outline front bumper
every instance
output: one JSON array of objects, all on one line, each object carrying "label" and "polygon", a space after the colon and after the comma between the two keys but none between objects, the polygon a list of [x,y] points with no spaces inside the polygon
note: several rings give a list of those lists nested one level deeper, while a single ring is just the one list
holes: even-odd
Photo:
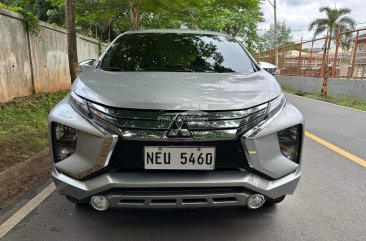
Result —
[{"label": "front bumper", "polygon": [[[204,174],[200,173],[145,173],[141,172],[135,173],[107,173],[85,181],[80,181],[76,180],[56,171],[51,172],[59,192],[63,195],[71,196],[79,200],[89,199],[92,195],[101,194],[105,194],[111,203],[111,207],[119,207],[128,206],[139,207],[154,206],[158,207],[165,206],[212,206],[235,205],[244,205],[248,196],[253,193],[259,193],[271,199],[275,199],[285,195],[293,193],[299,181],[301,173],[297,171],[277,180],[270,181],[249,172],[208,172]],[[206,200],[206,202],[190,203],[185,205],[184,201],[189,199]],[[214,198],[227,197],[228,202],[216,202]],[[159,202],[154,203],[154,200],[163,200],[177,200],[169,203]],[[195,192],[192,188],[205,189],[204,193]],[[178,190],[175,194],[164,191],[173,189]],[[133,202],[121,201],[130,199],[139,201]],[[129,192],[132,188],[135,192]],[[224,190],[227,187],[228,191]]]},{"label": "front bumper", "polygon": [[[183,172],[158,172],[128,171],[106,172],[87,179],[77,178],[79,173],[93,171],[95,167],[102,168],[107,165],[115,144],[115,137],[101,132],[96,126],[82,117],[64,100],[52,111],[49,118],[50,123],[55,122],[61,123],[82,131],[78,139],[87,141],[80,142],[74,155],[54,165],[52,173],[54,180],[59,192],[63,195],[69,196],[78,200],[88,200],[94,195],[102,194],[107,197],[111,207],[188,207],[246,205],[247,198],[252,194],[257,193],[264,195],[267,199],[276,199],[285,195],[293,193],[299,181],[301,174],[301,157],[298,165],[284,157],[280,152],[277,137],[277,131],[299,124],[304,125],[304,120],[302,116],[294,106],[287,104],[274,118],[251,134],[242,139],[243,148],[251,169],[259,173],[248,170],[233,171]],[[99,155],[107,138],[113,141],[109,148],[103,156]]]}]

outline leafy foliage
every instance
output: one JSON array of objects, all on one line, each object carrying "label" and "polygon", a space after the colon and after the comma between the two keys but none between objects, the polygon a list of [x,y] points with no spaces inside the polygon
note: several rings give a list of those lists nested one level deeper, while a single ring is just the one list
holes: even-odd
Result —
[{"label": "leafy foliage", "polygon": [[260,39],[257,33],[257,23],[263,21],[263,17],[258,0],[249,0],[245,1],[239,0],[224,1],[216,0],[204,0],[202,8],[197,8],[196,13],[191,20],[187,22],[187,25],[193,27],[195,24],[197,29],[203,29],[228,33],[229,34],[241,40],[249,51],[253,51],[257,48]]},{"label": "leafy foliage", "polygon": [[[257,33],[257,23],[263,20],[263,15],[260,9],[261,0],[182,0],[178,1],[174,0],[76,0],[76,28],[77,32],[102,40],[102,41],[111,40],[123,32],[133,29],[166,28],[188,28],[193,29],[218,31],[227,33],[242,41],[245,46],[250,50],[257,49],[260,39]],[[40,20],[61,26],[65,26],[64,0],[5,0],[6,3],[15,6],[21,7],[37,16]]]},{"label": "leafy foliage", "polygon": [[[257,47],[259,40],[257,33],[257,23],[263,20],[259,0],[232,0],[228,1],[212,0],[184,0],[180,1],[168,0],[109,0],[89,1],[86,0],[82,1],[78,1],[77,11],[84,14],[78,14],[77,22],[86,28],[89,35],[96,28],[112,30],[112,36],[133,29],[137,26],[141,29],[156,28],[181,28],[200,29],[225,32],[241,40],[245,44],[248,49],[253,50]],[[107,31],[101,31],[102,36]]]},{"label": "leafy foliage", "polygon": [[338,27],[343,31],[354,29],[355,25],[355,21],[350,17],[345,15],[351,14],[351,10],[347,8],[333,9],[329,7],[320,7],[319,11],[326,14],[326,18],[319,18],[310,23],[309,28],[309,30],[315,30],[314,35],[315,36],[319,35],[325,31],[329,31],[330,35],[334,36],[333,35],[333,34],[338,28]]},{"label": "leafy foliage", "polygon": [[[281,22],[283,23],[277,23],[277,43],[279,47],[284,45],[285,46],[291,44],[292,40],[291,28],[284,23],[286,22]],[[274,35],[275,34],[274,25],[272,24],[269,29],[261,38],[261,42],[263,46],[262,46],[264,50],[267,50],[275,48]]]},{"label": "leafy foliage", "polygon": [[[243,50],[239,44],[231,38],[224,36],[208,35],[200,36],[189,34],[182,32],[179,36],[170,33],[158,34],[154,33],[146,34],[137,34],[125,36],[114,42],[112,47],[107,51],[103,60],[100,65],[100,68],[111,71],[160,71],[199,72],[218,72],[220,73],[227,72],[250,73],[254,69],[249,59],[243,54]],[[230,51],[226,51],[229,44],[231,46]],[[235,63],[227,59],[236,59]]]},{"label": "leafy foliage", "polygon": [[[322,33],[328,32],[329,39],[333,39],[338,28],[342,31],[350,30],[355,28],[355,21],[350,17],[345,15],[351,14],[351,10],[347,8],[333,9],[329,7],[320,7],[319,11],[326,14],[326,18],[319,18],[310,23],[309,30],[314,30],[314,38]],[[328,41],[327,52],[329,52],[330,46],[331,41]]]},{"label": "leafy foliage", "polygon": [[36,16],[39,20],[43,21],[59,26],[64,26],[65,20],[65,10],[63,4],[60,4],[60,2],[65,2],[62,0],[8,0],[2,1],[5,5],[16,7],[20,7]]},{"label": "leafy foliage", "polygon": [[341,48],[344,51],[342,52],[347,52],[352,48],[354,41],[354,37],[352,33],[350,32],[343,34],[340,35],[339,41]]},{"label": "leafy foliage", "polygon": [[27,30],[31,33],[35,35],[38,35],[40,30],[40,26],[38,18],[33,14],[32,13],[27,11],[20,7],[16,6],[8,6],[4,4],[0,3],[0,8],[2,8],[16,12],[20,13],[24,18],[24,20]]}]

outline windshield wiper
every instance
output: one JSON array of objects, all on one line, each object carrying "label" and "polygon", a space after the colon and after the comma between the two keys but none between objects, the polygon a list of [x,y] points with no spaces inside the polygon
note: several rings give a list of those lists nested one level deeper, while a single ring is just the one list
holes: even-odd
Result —
[{"label": "windshield wiper", "polygon": [[103,69],[101,70],[110,71],[125,71],[121,68],[117,67],[104,67],[100,69]]},{"label": "windshield wiper", "polygon": [[180,72],[197,72],[191,69],[178,69],[173,71]]},{"label": "windshield wiper", "polygon": [[180,65],[167,65],[169,66],[165,66],[165,71],[181,72],[197,72],[192,69],[184,67]]}]

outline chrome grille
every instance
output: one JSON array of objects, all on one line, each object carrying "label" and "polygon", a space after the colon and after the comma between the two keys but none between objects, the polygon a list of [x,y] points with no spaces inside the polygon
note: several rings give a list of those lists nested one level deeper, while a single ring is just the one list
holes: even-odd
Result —
[{"label": "chrome grille", "polygon": [[110,129],[120,135],[126,138],[151,139],[168,139],[167,134],[174,120],[174,116],[190,116],[185,121],[193,135],[192,139],[232,139],[239,135],[244,133],[262,120],[266,114],[267,104],[263,104],[249,109],[224,111],[174,111],[152,110],[141,110],[121,109],[103,106],[89,101],[88,105],[94,121]]}]

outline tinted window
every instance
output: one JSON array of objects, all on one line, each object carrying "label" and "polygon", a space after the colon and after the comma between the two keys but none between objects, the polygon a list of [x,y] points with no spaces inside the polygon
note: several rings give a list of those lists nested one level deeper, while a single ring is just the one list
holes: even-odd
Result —
[{"label": "tinted window", "polygon": [[139,34],[129,34],[123,35],[116,41],[115,41],[102,60],[99,68],[112,71],[169,71],[173,72],[177,71],[198,72],[216,72],[220,73],[227,72],[235,72],[248,74],[254,72],[254,68],[251,61],[246,53],[236,40],[225,36],[188,34],[166,33],[141,33]]}]

